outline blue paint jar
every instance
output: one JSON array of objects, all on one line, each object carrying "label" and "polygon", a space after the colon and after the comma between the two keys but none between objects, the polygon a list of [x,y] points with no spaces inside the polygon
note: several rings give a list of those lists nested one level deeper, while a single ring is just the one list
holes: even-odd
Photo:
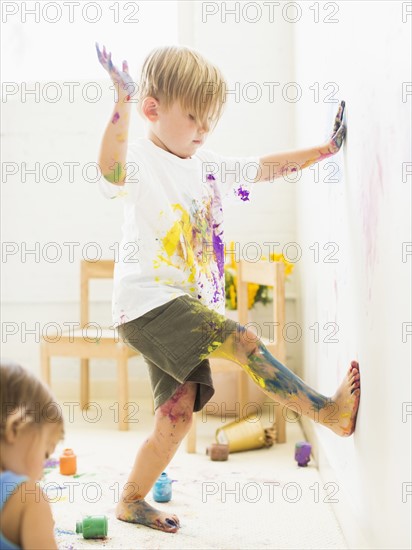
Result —
[{"label": "blue paint jar", "polygon": [[167,502],[171,500],[172,496],[172,480],[168,476],[166,472],[163,472],[159,477],[155,483],[153,487],[153,497],[156,502]]}]

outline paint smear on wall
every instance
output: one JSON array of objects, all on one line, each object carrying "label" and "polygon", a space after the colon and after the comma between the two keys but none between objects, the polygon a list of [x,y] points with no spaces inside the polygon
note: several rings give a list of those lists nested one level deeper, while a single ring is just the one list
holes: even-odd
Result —
[{"label": "paint smear on wall", "polygon": [[375,139],[366,140],[364,145],[365,149],[360,157],[362,160],[362,179],[359,183],[362,189],[361,202],[362,224],[365,248],[365,261],[368,292],[368,300],[371,301],[371,292],[374,270],[377,260],[377,237],[382,198],[384,190],[382,152],[380,136],[381,128],[373,128],[373,135]]}]

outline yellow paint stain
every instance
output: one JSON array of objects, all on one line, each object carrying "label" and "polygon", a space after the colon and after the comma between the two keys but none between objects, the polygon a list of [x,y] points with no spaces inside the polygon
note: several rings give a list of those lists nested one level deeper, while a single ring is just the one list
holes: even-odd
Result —
[{"label": "yellow paint stain", "polygon": [[223,342],[217,341],[211,342],[208,346],[206,353],[200,355],[199,360],[202,361],[202,360],[207,358],[209,355],[214,353],[215,351],[223,346]]},{"label": "yellow paint stain", "polygon": [[[204,256],[204,242],[212,243],[214,229],[209,220],[213,220],[212,209],[212,198],[206,204],[198,205],[192,210],[184,208],[181,204],[177,203],[171,205],[176,217],[171,226],[166,232],[159,236],[159,243],[160,247],[157,256],[153,261],[153,265],[156,270],[164,264],[171,266],[185,273],[185,283],[189,292],[194,293],[198,290],[197,283],[211,281],[216,273],[216,266]],[[160,210],[159,218],[165,215],[165,210]]]},{"label": "yellow paint stain", "polygon": [[208,347],[208,353],[212,353],[214,351],[220,346],[222,345],[222,342],[214,341],[216,342],[211,343]]},{"label": "yellow paint stain", "polygon": [[116,134],[116,138],[118,142],[125,142],[126,140],[126,134],[124,133],[118,133],[120,134]]},{"label": "yellow paint stain", "polygon": [[181,225],[179,221],[176,221],[163,239],[163,245],[165,249],[168,256],[171,256],[175,251],[179,242],[181,237],[182,231]]},{"label": "yellow paint stain", "polygon": [[303,169],[319,161],[321,159],[315,158],[314,159],[310,159],[302,164],[301,167],[301,169]]},{"label": "yellow paint stain", "polygon": [[231,361],[234,361],[242,367],[246,372],[260,387],[264,389],[266,388],[266,384],[264,378],[261,377],[251,370],[251,369],[248,364],[242,363],[235,359],[234,358],[233,354],[227,353],[223,353],[222,356],[223,357]]},{"label": "yellow paint stain", "polygon": [[262,388],[266,388],[266,386],[264,378],[261,377],[252,371],[248,365],[242,365],[242,366],[244,369],[255,382]]},{"label": "yellow paint stain", "polygon": [[[176,256],[183,260],[189,269],[189,274],[187,282],[191,283],[195,282],[196,269],[195,258],[193,250],[192,235],[192,226],[189,214],[180,204],[173,204],[173,209],[181,212],[181,217],[172,226],[167,232],[161,241],[166,255],[158,255],[158,261],[168,263],[166,264],[179,268],[169,258]],[[161,265],[156,262],[156,266]]]}]

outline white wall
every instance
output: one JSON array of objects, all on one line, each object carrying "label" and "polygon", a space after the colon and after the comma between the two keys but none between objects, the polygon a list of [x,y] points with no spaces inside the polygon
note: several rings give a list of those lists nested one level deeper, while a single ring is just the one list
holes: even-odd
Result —
[{"label": "white wall", "polygon": [[[315,442],[323,480],[337,482],[339,489],[335,509],[343,525],[345,534],[353,548],[410,548],[411,497],[402,503],[402,484],[411,482],[410,457],[410,422],[402,422],[402,405],[411,401],[410,340],[402,341],[402,324],[411,322],[410,276],[412,259],[402,262],[402,243],[411,241],[410,212],[411,199],[410,180],[402,180],[402,163],[410,162],[411,140],[410,136],[411,96],[405,104],[402,100],[402,83],[410,81],[410,26],[402,22],[402,4],[398,2],[340,2],[336,24],[315,24],[306,11],[295,28],[295,56],[296,78],[304,90],[315,83],[335,82],[338,88],[336,98],[347,102],[347,141],[339,156],[334,158],[340,171],[336,183],[327,183],[322,176],[329,174],[323,162],[320,168],[321,180],[316,184],[312,170],[306,171],[296,189],[298,239],[305,252],[301,267],[301,290],[302,324],[307,328],[319,322],[321,340],[316,344],[311,330],[306,330],[303,350],[305,379],[325,395],[332,395],[353,358],[360,362],[362,393],[355,435],[348,439],[338,438],[327,429],[313,423],[305,422],[308,435]],[[307,92],[297,106],[297,138],[300,145],[306,143],[314,127],[326,128],[331,124],[337,106],[321,101],[316,104]],[[338,243],[337,263],[326,263],[322,246],[329,241]],[[327,322],[337,323],[339,343],[327,343],[325,339],[330,330],[321,330]],[[320,243],[321,259],[316,264],[309,248],[315,242]]]}]

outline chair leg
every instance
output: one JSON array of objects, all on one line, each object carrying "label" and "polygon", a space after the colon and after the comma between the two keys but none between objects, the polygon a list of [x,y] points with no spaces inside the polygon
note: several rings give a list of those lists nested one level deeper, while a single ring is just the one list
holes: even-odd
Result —
[{"label": "chair leg", "polygon": [[81,371],[80,394],[80,404],[82,411],[88,407],[90,399],[89,398],[89,359],[85,359],[81,358]]},{"label": "chair leg", "polygon": [[238,389],[239,411],[239,420],[243,420],[243,412],[244,408],[247,403],[248,395],[248,375],[243,369],[239,369],[238,376]]},{"label": "chair leg", "polygon": [[129,428],[129,424],[126,418],[127,414],[128,414],[126,405],[128,401],[128,362],[127,353],[122,353],[118,358],[117,362],[117,366],[118,372],[117,371],[118,381],[119,421],[119,431],[127,431]]},{"label": "chair leg", "polygon": [[277,443],[285,443],[286,441],[286,421],[284,416],[282,412],[283,407],[281,406],[277,406],[275,407],[276,429],[276,439]]},{"label": "chair leg", "polygon": [[51,377],[50,360],[50,356],[48,352],[48,343],[42,342],[40,346],[40,352],[41,372],[41,376],[43,381],[50,387],[51,385]]},{"label": "chair leg", "polygon": [[195,411],[192,416],[192,424],[190,429],[186,437],[186,451],[189,453],[196,453],[196,434],[197,414]]}]

